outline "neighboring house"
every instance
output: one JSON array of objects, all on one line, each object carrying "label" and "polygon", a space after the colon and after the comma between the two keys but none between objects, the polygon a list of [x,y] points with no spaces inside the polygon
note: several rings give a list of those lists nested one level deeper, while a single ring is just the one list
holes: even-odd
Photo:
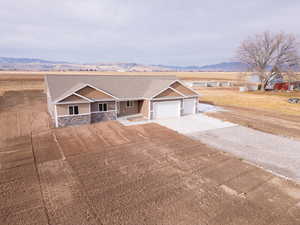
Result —
[{"label": "neighboring house", "polygon": [[286,82],[276,83],[274,86],[273,90],[280,90],[285,91],[289,90],[291,91],[296,90],[300,90],[300,81],[296,81],[292,82]]},{"label": "neighboring house", "polygon": [[178,117],[184,115],[196,113],[196,108],[198,97],[198,93],[187,87],[174,76],[153,76],[117,75],[46,75],[45,78],[48,107],[49,112],[54,120],[56,128],[71,125],[85,124],[109,120],[114,120],[119,117],[131,115],[140,114],[147,119],[158,119],[170,117]]},{"label": "neighboring house", "polygon": [[261,81],[261,80],[258,74],[249,74],[251,75],[247,76],[246,81],[249,83],[260,83]]}]

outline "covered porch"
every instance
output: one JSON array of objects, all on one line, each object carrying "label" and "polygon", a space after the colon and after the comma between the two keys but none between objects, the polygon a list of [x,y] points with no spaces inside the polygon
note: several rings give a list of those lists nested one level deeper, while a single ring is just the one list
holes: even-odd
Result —
[{"label": "covered porch", "polygon": [[117,104],[117,117],[132,117],[132,118],[136,116],[144,117],[146,120],[149,116],[149,101],[147,100],[142,99],[139,99],[135,100],[130,100],[118,101]]}]

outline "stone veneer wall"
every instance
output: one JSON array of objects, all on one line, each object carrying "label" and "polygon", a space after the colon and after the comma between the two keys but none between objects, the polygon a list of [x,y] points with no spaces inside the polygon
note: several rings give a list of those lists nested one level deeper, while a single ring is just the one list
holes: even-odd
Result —
[{"label": "stone veneer wall", "polygon": [[73,125],[78,125],[87,124],[91,123],[91,115],[87,114],[89,115],[82,115],[70,116],[58,117],[58,127],[63,127]]},{"label": "stone veneer wall", "polygon": [[58,127],[64,127],[72,125],[80,125],[87,124],[104,121],[112,120],[116,120],[117,118],[117,113],[114,111],[110,111],[108,112],[104,112],[94,113],[86,115],[67,116],[62,117],[58,117]]},{"label": "stone veneer wall", "polygon": [[117,119],[117,115],[116,111],[110,111],[108,112],[104,112],[92,113],[91,116],[91,123],[99,122],[102,121],[115,120]]}]

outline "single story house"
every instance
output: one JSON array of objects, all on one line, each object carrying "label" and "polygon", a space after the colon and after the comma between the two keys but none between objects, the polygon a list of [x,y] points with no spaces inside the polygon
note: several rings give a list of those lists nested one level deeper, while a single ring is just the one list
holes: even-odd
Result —
[{"label": "single story house", "polygon": [[196,107],[199,94],[186,86],[174,76],[151,76],[119,75],[46,75],[45,80],[48,108],[49,112],[52,117],[56,127],[62,127],[70,125],[74,125],[85,124],[109,120],[114,120],[119,117],[138,114],[142,115],[145,119],[158,119],[170,117],[178,117],[184,115],[196,113]]}]

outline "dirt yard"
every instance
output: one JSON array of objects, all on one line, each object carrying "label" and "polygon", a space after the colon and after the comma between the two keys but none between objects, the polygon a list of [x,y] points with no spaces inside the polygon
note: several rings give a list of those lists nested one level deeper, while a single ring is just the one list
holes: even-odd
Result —
[{"label": "dirt yard", "polygon": [[155,124],[148,124],[125,127],[115,121],[101,123],[90,125],[53,129],[46,111],[45,97],[42,91],[28,91],[6,92],[0,102],[0,203],[0,224],[18,225],[49,224],[61,225],[88,224],[148,224],[167,224],[174,225],[179,224],[252,225],[298,225],[300,221],[300,186],[292,182],[282,179],[227,154],[214,150],[197,141]]}]

